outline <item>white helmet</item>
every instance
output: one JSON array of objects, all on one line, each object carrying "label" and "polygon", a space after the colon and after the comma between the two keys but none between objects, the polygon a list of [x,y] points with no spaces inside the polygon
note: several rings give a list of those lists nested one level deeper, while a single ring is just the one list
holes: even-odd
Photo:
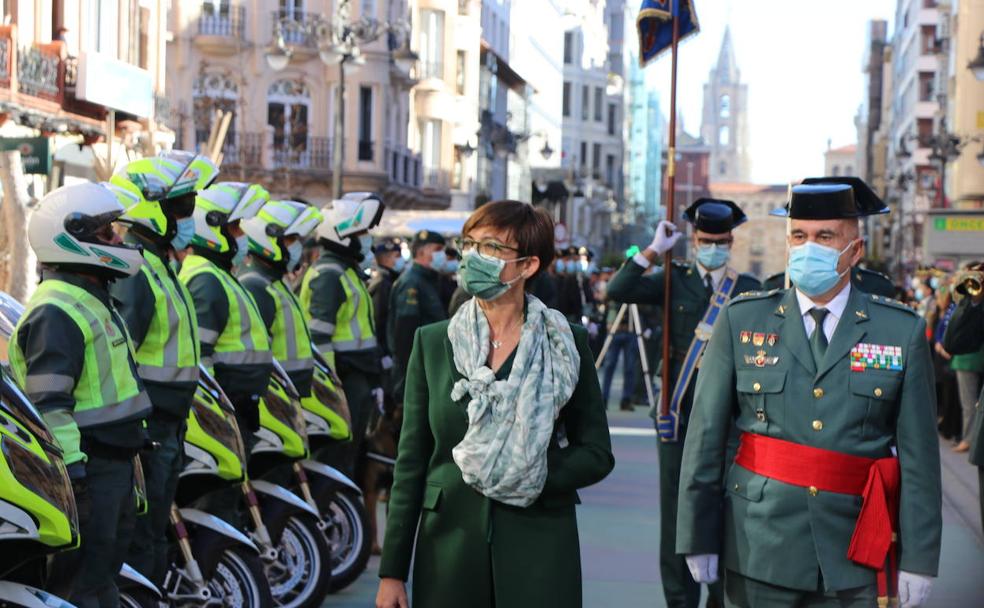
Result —
[{"label": "white helmet", "polygon": [[238,220],[246,220],[254,217],[269,199],[269,194],[261,185],[239,182],[220,182],[209,187],[198,194],[193,215],[195,222],[195,234],[191,244],[217,253],[234,253],[232,244],[223,229],[228,224]]},{"label": "white helmet", "polygon": [[289,256],[284,248],[283,238],[294,235],[303,241],[324,219],[318,209],[306,203],[292,200],[283,200],[267,202],[255,217],[241,222],[241,227],[249,238],[249,250],[252,255],[259,256],[272,263],[286,262]]},{"label": "white helmet", "polygon": [[322,210],[325,219],[318,228],[317,233],[318,238],[346,247],[351,244],[347,241],[352,237],[356,237],[367,232],[378,225],[386,206],[377,194],[365,192],[348,193],[340,199],[336,199]]},{"label": "white helmet", "polygon": [[115,279],[133,275],[140,269],[143,259],[139,248],[120,244],[108,244],[99,238],[99,234],[120,217],[126,210],[111,184],[81,183],[61,187],[51,192],[40,201],[30,220],[28,231],[29,241],[39,261],[43,264],[73,268],[85,271],[101,271]]}]

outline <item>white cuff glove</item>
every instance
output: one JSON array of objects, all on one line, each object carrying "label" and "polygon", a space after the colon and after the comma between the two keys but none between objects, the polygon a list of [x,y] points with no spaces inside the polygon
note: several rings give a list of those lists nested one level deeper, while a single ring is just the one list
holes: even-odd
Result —
[{"label": "white cuff glove", "polygon": [[925,603],[930,593],[933,581],[931,577],[919,574],[904,571],[900,571],[898,585],[898,597],[901,608],[914,607],[920,606]]},{"label": "white cuff glove", "polygon": [[647,248],[653,251],[659,255],[662,255],[671,249],[683,235],[682,232],[679,232],[674,224],[665,220],[661,220],[656,229],[656,233],[652,242]]},{"label": "white cuff glove", "polygon": [[689,555],[685,557],[687,565],[695,582],[702,584],[710,584],[718,581],[718,564],[719,556],[716,554],[699,554],[697,555]]},{"label": "white cuff glove", "polygon": [[393,358],[389,356],[383,356],[381,359],[381,366],[384,371],[390,370],[393,366]]},{"label": "white cuff glove", "polygon": [[593,338],[598,336],[599,328],[598,323],[590,322],[587,327],[589,336]]},{"label": "white cuff glove", "polygon": [[378,410],[380,414],[386,413],[384,410],[385,396],[384,392],[382,388],[375,388],[370,391],[374,399]]}]

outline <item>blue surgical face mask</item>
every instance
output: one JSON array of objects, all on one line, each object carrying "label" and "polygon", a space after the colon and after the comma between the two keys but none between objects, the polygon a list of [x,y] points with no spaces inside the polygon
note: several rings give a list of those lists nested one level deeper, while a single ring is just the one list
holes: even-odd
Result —
[{"label": "blue surgical face mask", "polygon": [[839,273],[837,267],[841,256],[855,244],[853,240],[841,251],[812,242],[808,242],[790,249],[788,269],[791,282],[803,293],[810,297],[819,296],[831,290],[837,283],[851,268]]},{"label": "blue surgical face mask", "polygon": [[248,252],[248,237],[244,234],[235,238],[237,250],[232,259],[232,265],[237,266],[241,264],[245,258],[245,257]]},{"label": "blue surgical face mask", "polygon": [[406,260],[401,256],[396,258],[393,268],[394,272],[401,273],[405,268],[406,264]]},{"label": "blue surgical face mask", "polygon": [[711,270],[719,268],[727,263],[730,258],[730,247],[713,244],[698,246],[696,257],[698,263],[706,269]]},{"label": "blue surgical face mask", "polygon": [[940,285],[940,281],[938,277],[934,277],[930,278],[930,286],[934,289],[938,289]]},{"label": "blue surgical face mask", "polygon": [[564,260],[558,258],[555,262],[555,268],[556,272],[561,273],[565,272],[565,264]]},{"label": "blue surgical face mask", "polygon": [[303,252],[303,244],[298,240],[287,246],[288,259],[287,266],[288,271],[293,271],[299,263]]},{"label": "blue surgical face mask", "polygon": [[574,260],[568,260],[565,265],[566,267],[566,272],[570,274],[576,274],[580,269],[578,261]]},{"label": "blue surgical face mask", "polygon": [[193,217],[175,219],[177,232],[171,241],[171,246],[177,251],[181,251],[188,247],[195,234],[195,221]]},{"label": "blue surgical face mask", "polygon": [[459,260],[455,259],[453,260],[446,260],[444,267],[444,272],[451,274],[455,273],[459,270],[460,264]]},{"label": "blue surgical face mask", "polygon": [[914,293],[914,296],[917,301],[921,301],[925,298],[925,294],[922,288],[917,288]]},{"label": "blue surgical face mask", "polygon": [[431,259],[430,268],[438,272],[445,272],[445,265],[447,261],[446,254],[444,250],[438,250],[433,253]]}]

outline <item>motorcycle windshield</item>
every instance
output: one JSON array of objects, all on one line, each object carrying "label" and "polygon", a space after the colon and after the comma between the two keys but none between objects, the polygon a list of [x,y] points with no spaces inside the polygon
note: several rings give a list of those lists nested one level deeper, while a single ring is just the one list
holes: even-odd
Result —
[{"label": "motorcycle windshield", "polygon": [[[189,424],[186,440],[191,442],[210,453],[221,463],[231,458],[238,459],[238,467],[229,463],[231,468],[240,469],[246,461],[244,444],[235,418],[234,409],[225,395],[207,372],[203,370],[193,402],[193,407],[189,414],[197,424]],[[198,436],[200,432],[203,436]]]},{"label": "motorcycle windshield", "polygon": [[23,314],[24,308],[22,304],[4,292],[0,291],[0,364],[4,365],[8,365],[8,343],[20,318]]}]

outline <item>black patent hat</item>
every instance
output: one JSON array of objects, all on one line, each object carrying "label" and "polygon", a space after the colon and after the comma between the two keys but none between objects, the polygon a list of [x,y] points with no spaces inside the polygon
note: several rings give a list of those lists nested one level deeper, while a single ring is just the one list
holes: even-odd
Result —
[{"label": "black patent hat", "polygon": [[438,232],[426,230],[419,230],[414,236],[412,244],[414,247],[426,244],[435,244],[445,246],[446,244],[446,239]]},{"label": "black patent hat", "polygon": [[801,184],[793,188],[790,200],[786,206],[772,211],[771,215],[793,219],[820,220],[857,218],[872,215],[889,213],[890,209],[885,204],[861,178],[850,177],[829,177],[805,178]]},{"label": "black patent hat", "polygon": [[684,211],[683,215],[696,229],[713,234],[719,234],[728,232],[749,219],[737,204],[730,200],[707,198],[699,198]]}]

